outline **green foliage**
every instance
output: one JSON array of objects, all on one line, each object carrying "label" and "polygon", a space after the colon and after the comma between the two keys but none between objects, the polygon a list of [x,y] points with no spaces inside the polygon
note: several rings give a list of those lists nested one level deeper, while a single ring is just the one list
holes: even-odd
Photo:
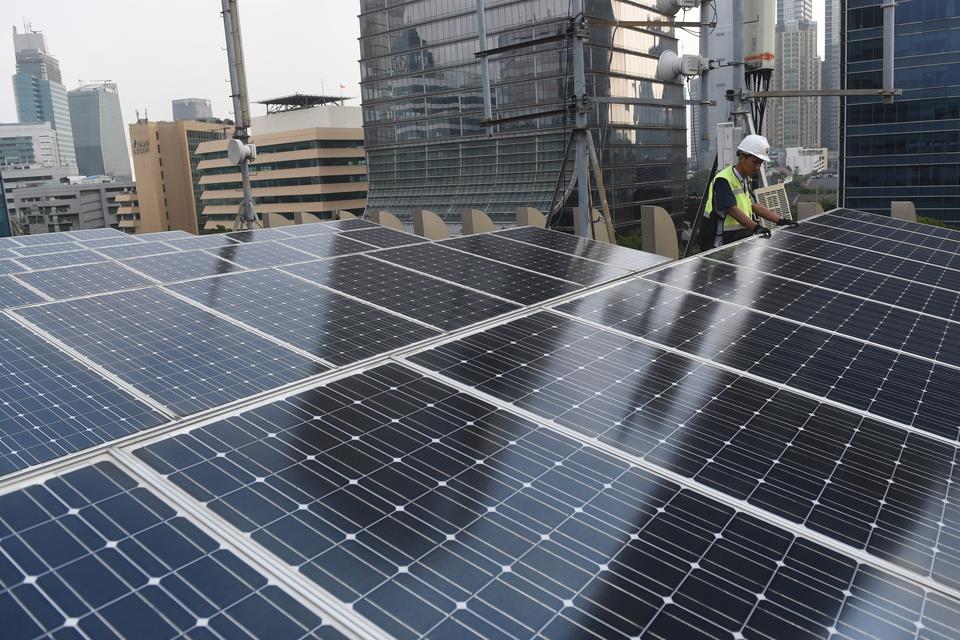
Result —
[{"label": "green foliage", "polygon": [[215,229],[205,229],[201,230],[200,235],[207,235],[225,233],[231,231],[231,230],[222,225],[218,224]]},{"label": "green foliage", "polygon": [[632,235],[617,235],[617,245],[636,250],[642,250],[642,239],[639,233]]}]

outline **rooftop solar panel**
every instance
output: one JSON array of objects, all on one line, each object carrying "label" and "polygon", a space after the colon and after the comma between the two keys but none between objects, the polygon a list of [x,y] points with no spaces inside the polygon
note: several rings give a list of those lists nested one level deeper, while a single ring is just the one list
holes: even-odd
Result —
[{"label": "rooftop solar panel", "polygon": [[362,229],[375,229],[381,226],[369,221],[360,219],[346,219],[342,220],[334,220],[322,223],[322,224],[327,225],[326,228],[338,231],[350,231]]},{"label": "rooftop solar panel", "polygon": [[661,638],[782,637],[785,627],[820,638],[841,631],[853,637],[901,626],[905,637],[920,638],[924,629],[954,630],[960,607],[956,601],[759,520],[568,437],[395,366],[387,366],[147,446],[136,453],[160,474],[369,620],[390,636],[404,638],[517,638],[642,637]]},{"label": "rooftop solar panel", "polygon": [[307,283],[288,274],[273,270],[264,270],[229,276],[199,280],[173,285],[171,289],[237,320],[337,365],[349,364],[439,335],[437,331],[336,293]]},{"label": "rooftop solar panel", "polygon": [[16,236],[15,242],[25,247],[34,247],[42,245],[55,244],[59,243],[72,242],[74,238],[65,233],[44,233],[46,234],[24,235]]},{"label": "rooftop solar panel", "polygon": [[138,244],[142,242],[140,238],[136,236],[125,234],[119,237],[98,238],[88,239],[79,239],[78,243],[88,248],[98,249],[106,247],[123,246],[133,244]]},{"label": "rooftop solar panel", "polygon": [[166,422],[166,418],[112,383],[7,317],[0,316],[0,476],[44,462]]},{"label": "rooftop solar panel", "polygon": [[329,225],[329,221],[325,222],[310,223],[287,225],[282,228],[285,233],[292,236],[298,236],[315,235],[325,233],[337,233],[341,230]]},{"label": "rooftop solar panel", "polygon": [[179,250],[183,251],[230,246],[237,243],[225,234],[212,234],[200,236],[192,236],[184,238],[162,238],[163,242]]},{"label": "rooftop solar panel", "polygon": [[627,270],[644,270],[668,260],[650,253],[637,251],[611,244],[537,227],[525,226],[512,228],[497,232],[493,235],[500,236],[573,255],[582,258],[590,259]]},{"label": "rooftop solar panel", "polygon": [[192,238],[196,236],[181,230],[174,230],[172,231],[152,232],[135,236],[145,241],[163,241],[182,238]]},{"label": "rooftop solar panel", "polygon": [[0,308],[7,308],[39,302],[43,302],[45,298],[29,288],[12,276],[4,275],[0,277]]},{"label": "rooftop solar panel", "polygon": [[9,237],[0,237],[0,249],[9,249],[13,248],[22,247],[22,245],[14,239]]},{"label": "rooftop solar panel", "polygon": [[428,242],[426,238],[384,227],[375,227],[351,231],[344,232],[344,237],[359,241],[376,247],[385,248]]},{"label": "rooftop solar panel", "polygon": [[55,300],[135,288],[152,284],[149,280],[115,262],[96,263],[16,274],[16,277]]},{"label": "rooftop solar panel", "polygon": [[810,223],[866,234],[933,249],[955,253],[960,249],[960,240],[929,234],[922,231],[894,227],[851,218],[836,214],[827,214],[813,219]]},{"label": "rooftop solar panel", "polygon": [[858,248],[885,253],[890,255],[948,268],[955,270],[960,270],[960,255],[955,251],[945,251],[876,236],[876,235],[844,230],[831,226],[810,223],[803,226],[801,230],[793,233],[807,237],[811,237],[825,240]]},{"label": "rooftop solar panel", "polygon": [[481,234],[460,237],[440,242],[442,246],[449,247],[532,271],[584,285],[590,285],[614,280],[628,275],[627,271],[601,263],[526,244],[489,234]]},{"label": "rooftop solar panel", "polygon": [[17,248],[16,253],[20,256],[32,256],[49,254],[63,252],[81,250],[86,247],[76,242],[60,242],[48,244],[33,245]]},{"label": "rooftop solar panel", "polygon": [[519,303],[533,304],[580,290],[579,285],[458,251],[436,244],[431,243],[383,250],[371,254],[378,258],[417,271],[438,277]]},{"label": "rooftop solar panel", "polygon": [[243,243],[270,240],[280,240],[292,237],[280,228],[267,228],[265,229],[259,229],[244,231],[239,231],[226,234],[227,237],[234,241]]},{"label": "rooftop solar panel", "polygon": [[20,257],[22,256],[14,250],[10,248],[0,248],[0,259],[10,259]]},{"label": "rooftop solar panel", "polygon": [[344,638],[340,633],[222,545],[109,462],[102,462],[0,496],[0,603],[5,637],[12,638],[242,638]]},{"label": "rooftop solar panel", "polygon": [[21,272],[28,269],[19,263],[11,259],[0,259],[0,275]]},{"label": "rooftop solar panel", "polygon": [[254,242],[205,250],[206,252],[221,258],[248,268],[258,268],[295,263],[315,259],[315,256],[274,241]]},{"label": "rooftop solar panel", "polygon": [[17,313],[178,415],[184,415],[225,404],[323,372],[328,368],[158,289],[144,289],[20,309]]},{"label": "rooftop solar panel", "polygon": [[277,241],[282,245],[307,253],[315,257],[325,258],[374,250],[376,247],[350,238],[341,234],[327,233],[299,237]]},{"label": "rooftop solar panel", "polygon": [[461,287],[450,283],[360,255],[354,255],[284,267],[283,270],[324,286],[432,325],[446,331],[458,329],[521,308],[516,304]]},{"label": "rooftop solar panel", "polygon": [[231,262],[221,257],[231,255],[236,249],[232,246],[222,248],[216,253],[200,250],[167,253],[123,260],[123,264],[161,283],[166,283],[221,274],[231,273],[246,270],[243,266]]},{"label": "rooftop solar panel", "polygon": [[84,229],[66,232],[64,235],[74,240],[90,240],[108,238],[114,238],[129,237],[125,233],[115,229],[107,227],[108,228]]},{"label": "rooftop solar panel", "polygon": [[960,230],[953,229],[893,218],[886,216],[865,212],[847,209],[839,209],[834,212],[837,216],[867,222],[880,226],[897,229],[902,229],[956,240],[960,240]]},{"label": "rooftop solar panel", "polygon": [[22,257],[17,259],[18,262],[29,269],[34,270],[79,265],[107,261],[104,256],[94,251],[83,249],[81,250]]},{"label": "rooftop solar panel", "polygon": [[99,248],[97,251],[110,258],[116,260],[121,260],[126,258],[141,257],[160,254],[177,252],[177,249],[163,242],[139,242],[141,243]]}]

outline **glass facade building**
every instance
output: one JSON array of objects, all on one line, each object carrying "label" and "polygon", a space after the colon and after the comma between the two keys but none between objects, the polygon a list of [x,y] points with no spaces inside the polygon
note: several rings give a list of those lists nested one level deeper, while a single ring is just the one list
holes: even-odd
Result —
[{"label": "glass facade building", "polygon": [[[896,11],[895,86],[904,92],[893,104],[884,104],[876,98],[847,97],[845,106],[841,174],[842,201],[847,207],[889,215],[891,200],[914,201],[918,214],[960,224],[960,0],[913,0],[898,5]],[[850,89],[882,87],[882,0],[847,0],[844,31],[845,85]]]},{"label": "glass facade building", "polygon": [[[516,207],[529,206],[548,211],[558,186],[562,193],[573,168],[572,151],[565,168],[563,160],[574,117],[566,110],[573,92],[573,65],[570,40],[562,38],[489,56],[493,118],[502,120],[538,112],[538,117],[513,119],[495,126],[492,138],[481,124],[483,113],[476,0],[361,0],[361,61],[364,132],[369,178],[368,210],[389,210],[403,217],[423,207],[455,220],[465,208],[485,210],[494,220],[513,221]],[[585,51],[587,95],[641,99],[643,105],[592,103],[589,120],[604,172],[604,181],[615,224],[621,229],[638,225],[641,204],[659,204],[672,213],[682,213],[686,182],[686,121],[682,85],[654,81],[657,60],[662,50],[678,50],[673,29],[614,28],[594,19]],[[487,50],[566,33],[571,0],[486,0]],[[660,20],[665,16],[629,0],[585,0],[585,15],[610,20]]]},{"label": "glass facade building", "polygon": [[75,151],[80,173],[86,175],[111,175],[119,179],[129,180],[132,176],[124,129],[121,107],[117,86],[112,83],[84,85],[68,93]]}]

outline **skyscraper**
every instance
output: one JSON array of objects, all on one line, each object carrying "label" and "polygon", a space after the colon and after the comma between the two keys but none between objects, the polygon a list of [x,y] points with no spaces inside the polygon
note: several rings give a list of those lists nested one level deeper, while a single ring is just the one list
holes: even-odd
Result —
[{"label": "skyscraper", "polygon": [[[364,130],[369,176],[368,210],[389,210],[404,217],[423,207],[456,219],[462,210],[476,207],[501,220],[514,220],[516,206],[549,209],[557,191],[562,197],[574,163],[561,170],[574,119],[568,108],[573,89],[572,46],[565,36],[572,3],[568,0],[524,0],[486,7],[487,41],[481,46],[478,37],[476,2],[434,0],[387,7],[383,0],[361,0],[361,63]],[[586,44],[588,96],[631,98],[634,104],[592,102],[588,118],[597,146],[614,222],[620,228],[638,226],[641,204],[657,204],[674,213],[682,212],[686,183],[686,116],[682,84],[665,84],[654,79],[658,55],[664,50],[678,48],[674,29],[617,28],[593,21]],[[664,15],[626,0],[586,1],[586,14],[623,20],[662,20]],[[493,114],[500,123],[487,135],[478,51],[554,37],[533,47],[521,45],[489,57]]]},{"label": "skyscraper", "polygon": [[60,167],[60,155],[56,133],[48,123],[34,123],[30,124],[10,123],[0,124],[0,165],[39,165],[45,167]]},{"label": "skyscraper", "polygon": [[[896,7],[895,86],[904,92],[891,104],[884,104],[877,97],[846,97],[841,150],[841,201],[847,207],[879,213],[889,213],[891,200],[913,201],[919,214],[960,224],[960,66],[957,62],[960,52],[957,36],[960,31],[960,19],[955,2],[936,0],[914,0]],[[855,4],[848,1],[846,15],[844,79],[847,89],[873,89],[882,87],[882,0],[860,0]]]},{"label": "skyscraper", "polygon": [[[800,20],[783,23],[778,22],[776,29],[776,63],[772,84],[773,90],[820,90],[821,64],[817,47],[817,23],[809,20]],[[820,147],[820,97],[773,98],[768,104],[769,124],[768,135],[772,147],[782,149],[789,147]]]},{"label": "skyscraper", "polygon": [[[825,0],[825,59],[821,76],[821,85],[822,89],[840,90],[841,83],[841,0]],[[830,149],[834,154],[839,148],[840,97],[828,97],[821,100],[821,145]]]},{"label": "skyscraper", "polygon": [[172,100],[172,111],[174,121],[183,120],[201,121],[207,119],[212,119],[213,115],[210,100],[198,98],[186,98]]},{"label": "skyscraper", "polygon": [[80,173],[86,175],[112,175],[119,179],[130,179],[132,175],[125,137],[120,101],[116,84],[110,83],[84,85],[68,93],[70,111],[77,162]]},{"label": "skyscraper", "polygon": [[813,21],[812,0],[777,0],[777,24],[804,20],[809,21]]},{"label": "skyscraper", "polygon": [[16,64],[16,74],[12,76],[19,123],[49,122],[57,135],[61,164],[76,165],[72,128],[66,89],[61,81],[61,75],[58,60],[49,53],[45,36],[40,32],[30,30],[19,34],[14,26],[13,36]]}]

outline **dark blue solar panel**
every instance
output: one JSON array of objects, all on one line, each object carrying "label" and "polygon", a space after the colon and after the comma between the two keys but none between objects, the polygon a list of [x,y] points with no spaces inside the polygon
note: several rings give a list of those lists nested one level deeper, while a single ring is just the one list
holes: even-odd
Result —
[{"label": "dark blue solar panel", "polygon": [[906,638],[921,638],[928,630],[957,631],[960,603],[760,521],[608,455],[397,366],[386,366],[229,418],[138,450],[136,454],[182,489],[394,637],[401,638],[752,638],[827,637],[835,631],[854,637],[900,629]]},{"label": "dark blue solar panel", "polygon": [[0,316],[0,475],[15,471],[99,444],[113,440],[165,422],[166,418],[129,394],[10,319]]},{"label": "dark blue solar panel", "polygon": [[44,301],[44,298],[26,287],[12,276],[5,275],[0,277],[0,307],[5,308],[35,303]]},{"label": "dark blue solar panel", "polygon": [[227,237],[234,241],[243,243],[270,240],[280,240],[292,237],[280,228],[269,228],[267,229],[258,229],[246,231],[240,231],[227,234]]},{"label": "dark blue solar panel", "polygon": [[206,250],[206,252],[218,257],[251,269],[302,262],[315,259],[313,255],[295,249],[273,241],[252,242]]},{"label": "dark blue solar panel", "polygon": [[326,233],[293,238],[286,240],[278,241],[283,245],[308,253],[315,257],[323,258],[375,250],[376,247],[351,239],[345,235],[332,233]]},{"label": "dark blue solar panel", "polygon": [[63,299],[87,295],[124,290],[154,284],[135,272],[125,268],[120,264],[113,262],[98,263],[44,270],[18,274],[16,277],[54,299]]},{"label": "dark blue solar panel", "polygon": [[33,245],[17,248],[16,251],[20,256],[33,256],[80,250],[86,247],[76,242],[69,242],[66,238],[62,238],[54,243]]},{"label": "dark blue solar panel", "polygon": [[494,235],[555,250],[578,257],[590,259],[627,270],[642,270],[667,261],[665,258],[652,254],[573,235],[531,226],[512,228],[495,233]]},{"label": "dark blue solar panel", "polygon": [[88,250],[66,251],[65,252],[23,257],[16,259],[19,263],[30,269],[35,270],[70,266],[100,262],[105,262],[107,258],[95,251]]},{"label": "dark blue solar panel", "polygon": [[22,309],[18,313],[177,414],[184,415],[227,403],[322,372],[326,367],[292,352],[158,289],[140,290]]},{"label": "dark blue solar panel", "polygon": [[88,248],[98,249],[102,248],[128,245],[133,244],[139,244],[142,242],[139,237],[125,234],[119,237],[113,237],[89,239],[82,239],[78,240],[79,243]]},{"label": "dark blue solar panel", "polygon": [[940,235],[931,235],[926,230],[936,228],[929,225],[922,225],[918,224],[911,228],[898,227],[887,224],[879,224],[863,219],[855,219],[848,215],[830,213],[810,221],[814,224],[820,224],[834,228],[841,229],[902,242],[953,253],[960,251],[960,239],[953,239]]},{"label": "dark blue solar panel", "polygon": [[230,276],[193,281],[170,286],[172,290],[337,365],[344,365],[394,350],[439,335],[437,331],[275,270],[264,270]]},{"label": "dark blue solar panel", "polygon": [[167,237],[161,238],[165,243],[179,250],[184,251],[225,246],[236,244],[225,234],[212,234],[208,235],[184,237],[185,238],[171,238]]},{"label": "dark blue solar panel", "polygon": [[885,253],[890,255],[948,268],[955,270],[960,270],[960,255],[954,251],[945,251],[899,241],[860,232],[848,231],[831,226],[808,223],[796,231],[789,232],[804,237],[810,237],[867,250]]},{"label": "dark blue solar panel", "polygon": [[308,223],[292,225],[288,225],[283,228],[284,233],[293,236],[301,236],[314,235],[324,233],[338,233],[340,230],[332,226],[327,221],[318,223]]},{"label": "dark blue solar panel", "polygon": [[370,221],[359,219],[346,219],[342,220],[335,220],[323,223],[325,224],[327,229],[332,229],[338,231],[352,231],[362,229],[371,229],[380,228],[381,226]]},{"label": "dark blue solar panel", "polygon": [[[215,254],[205,251],[199,250],[168,253],[124,260],[123,264],[161,283],[167,283],[213,275],[230,273],[245,270],[245,268],[220,257],[232,255],[234,248],[240,246],[235,244],[229,247],[224,247]],[[170,241],[163,244],[172,244]]]},{"label": "dark blue solar panel", "polygon": [[41,234],[21,235],[16,237],[16,243],[25,247],[34,247],[42,245],[48,245],[73,241],[75,239],[64,233],[50,233],[46,234]]},{"label": "dark blue solar panel", "polygon": [[128,258],[141,257],[167,253],[174,253],[179,251],[164,242],[142,242],[137,244],[128,244],[120,246],[107,247],[98,249],[98,252],[103,254],[114,260],[120,260]]},{"label": "dark blue solar panel", "polygon": [[28,269],[12,259],[0,259],[0,275],[22,272],[28,270]]},{"label": "dark blue solar panel", "polygon": [[119,238],[129,238],[129,235],[116,229],[110,228],[99,228],[95,229],[84,229],[62,233],[62,235],[73,240],[89,240]]},{"label": "dark blue solar panel", "polygon": [[337,631],[235,555],[109,463],[100,463],[0,496],[0,614],[4,638],[269,638],[274,639],[343,638]]},{"label": "dark blue solar panel", "polygon": [[430,241],[425,238],[386,227],[374,227],[351,231],[344,232],[344,237],[363,242],[377,247],[384,248],[429,242]]},{"label": "dark blue solar panel", "polygon": [[960,240],[960,231],[948,228],[898,219],[882,215],[847,209],[840,209],[833,212],[838,216],[871,223],[892,229],[900,229],[945,238]]}]

